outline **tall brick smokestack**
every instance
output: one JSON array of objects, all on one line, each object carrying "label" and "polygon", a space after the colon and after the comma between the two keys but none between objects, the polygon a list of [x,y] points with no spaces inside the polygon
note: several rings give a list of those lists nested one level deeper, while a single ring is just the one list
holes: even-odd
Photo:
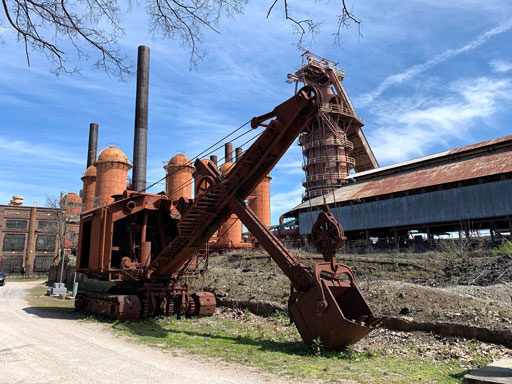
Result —
[{"label": "tall brick smokestack", "polygon": [[143,46],[138,46],[137,77],[136,99],[135,112],[135,126],[134,141],[133,160],[132,183],[132,190],[139,191],[145,190],[146,186],[147,149],[148,117],[148,102],[149,80],[149,67],[150,51],[149,47]]},{"label": "tall brick smokestack", "polygon": [[90,123],[89,140],[88,146],[87,165],[86,169],[87,168],[93,164],[96,160],[97,152],[98,128],[98,124],[94,123]]}]

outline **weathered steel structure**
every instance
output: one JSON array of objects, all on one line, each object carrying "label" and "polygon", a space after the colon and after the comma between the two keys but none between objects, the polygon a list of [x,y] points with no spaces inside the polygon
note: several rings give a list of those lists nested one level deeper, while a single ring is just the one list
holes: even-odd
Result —
[{"label": "weathered steel structure", "polygon": [[96,183],[96,165],[95,165],[97,154],[98,126],[96,123],[90,123],[89,138],[87,161],[87,167],[85,172],[81,179],[83,181],[82,198],[83,210],[88,210],[94,207]]},{"label": "weathered steel structure", "polygon": [[188,199],[192,199],[192,183],[188,183],[191,179],[195,169],[189,159],[184,154],[178,154],[169,160],[168,164],[163,166],[166,172],[166,194],[171,201],[176,201],[181,198]]},{"label": "weathered steel structure", "polygon": [[[217,242],[222,246],[226,248],[235,248],[239,247],[242,240],[242,223],[235,213],[232,213],[226,221],[222,224],[218,230],[218,237]],[[221,174],[227,177],[233,168],[234,168],[232,143],[225,143],[225,162],[220,166],[219,170]],[[204,178],[202,174],[198,173],[200,178]]]},{"label": "weathered steel structure", "polygon": [[113,147],[108,147],[102,151],[95,162],[96,170],[95,197],[94,206],[96,207],[112,203],[114,200],[113,196],[123,193],[127,186],[127,175],[132,166],[125,154],[118,148]]},{"label": "weathered steel structure", "polygon": [[303,201],[328,194],[345,183],[350,170],[365,171],[379,166],[362,131],[363,121],[358,115],[348,95],[343,86],[344,72],[338,68],[336,63],[307,52],[303,55],[303,65],[294,75],[289,74],[288,78],[316,88],[320,91],[319,113],[308,125],[307,129],[300,136],[298,144],[302,146],[304,176],[303,185],[306,190],[303,196]]},{"label": "weathered steel structure", "polygon": [[[406,238],[409,230],[417,230],[428,235],[428,239],[450,232],[460,232],[469,237],[470,231],[482,229],[489,230],[492,238],[495,232],[512,232],[512,200],[509,195],[512,190],[512,136],[507,136],[392,165],[350,175],[345,180],[347,184],[326,196],[326,200],[335,216],[339,219],[349,239],[362,239],[372,237],[394,239],[398,242]],[[324,203],[323,197],[299,205],[284,215],[288,217],[295,217],[299,219],[300,234],[310,235],[313,223]]]},{"label": "weathered steel structure", "polygon": [[98,124],[94,123],[90,123],[89,140],[88,148],[87,163],[87,168],[88,168],[93,165],[96,160],[97,155],[97,151],[98,129]]},{"label": "weathered steel structure", "polygon": [[128,190],[113,196],[114,201],[83,213],[80,224],[79,249],[77,263],[78,271],[92,279],[109,284],[109,291],[79,292],[75,301],[77,308],[124,320],[173,313],[202,316],[211,315],[215,309],[215,297],[210,292],[191,292],[186,278],[196,273],[202,249],[215,232],[220,228],[234,215],[244,224],[291,281],[292,291],[289,302],[289,311],[304,341],[309,344],[319,337],[327,348],[339,349],[362,338],[381,322],[374,316],[356,285],[353,273],[348,266],[338,264],[334,256],[344,240],[342,228],[327,211],[321,215],[315,228],[316,245],[326,260],[311,267],[303,266],[268,229],[245,202],[304,129],[319,112],[319,91],[307,85],[270,113],[252,119],[251,126],[254,130],[262,126],[264,130],[250,147],[241,155],[236,163],[230,162],[231,148],[227,147],[226,166],[218,168],[209,160],[196,159],[194,163],[196,184],[194,199],[181,198],[174,202],[167,196]]},{"label": "weathered steel structure", "polygon": [[[166,194],[171,201],[178,201],[182,196],[185,200],[193,198],[192,189],[194,184],[194,196],[197,196],[202,188],[201,184],[202,182],[200,173],[195,172],[195,168],[188,158],[182,154],[178,154],[171,159],[164,167],[166,171]],[[226,221],[212,237],[209,242],[209,249],[219,252],[241,248],[252,248],[259,245],[257,240],[252,236],[243,237],[242,228],[242,222],[237,218],[236,214],[232,214],[230,218]],[[270,206],[270,182],[272,178],[269,173],[255,188],[251,194],[247,199],[248,206],[253,210],[258,218],[265,226],[270,227],[271,223]],[[221,173],[229,173],[234,165],[234,159],[237,163],[242,158],[243,148],[235,148],[235,156],[233,159],[233,143],[227,142],[224,146],[225,153],[224,158],[225,162],[219,168]],[[212,155],[209,160],[217,167],[217,156]],[[202,159],[202,163],[207,163],[209,159]]]},{"label": "weathered steel structure", "polygon": [[149,87],[149,69],[150,49],[146,46],[138,46],[137,80],[135,110],[135,122],[134,145],[133,161],[132,180],[132,189],[136,191],[142,191],[146,189],[147,142],[148,128],[148,109]]}]

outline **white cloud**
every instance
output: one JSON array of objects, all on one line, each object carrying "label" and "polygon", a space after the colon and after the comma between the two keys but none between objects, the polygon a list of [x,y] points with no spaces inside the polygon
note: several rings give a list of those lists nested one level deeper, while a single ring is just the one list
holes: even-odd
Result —
[{"label": "white cloud", "polygon": [[448,1],[444,0],[415,0],[414,2],[426,5],[426,6],[439,8],[452,9],[459,9],[467,11],[468,9],[472,9],[480,13],[483,11],[495,11],[504,12],[508,8],[509,4],[505,4],[502,0],[488,0],[484,2],[480,0],[452,0]]},{"label": "white cloud", "polygon": [[504,73],[509,71],[512,70],[512,63],[501,59],[494,59],[489,62],[490,67],[492,72],[500,72]]},{"label": "white cloud", "polygon": [[283,192],[272,194],[271,201],[271,212],[276,212],[283,213],[289,210],[297,205],[301,203],[304,190],[301,186],[290,191]]},{"label": "white cloud", "polygon": [[[373,151],[380,162],[385,163],[406,160],[412,157],[425,155],[430,149],[453,139],[463,140],[470,137],[476,122],[489,117],[508,104],[512,98],[512,81],[508,79],[494,79],[486,77],[482,77],[474,79],[464,79],[451,82],[445,89],[446,96],[439,98],[434,98],[430,96],[420,95],[407,98],[394,98],[380,104],[371,110],[375,116],[376,128],[370,136]],[[478,124],[480,130],[483,124]]]},{"label": "white cloud", "polygon": [[[63,151],[57,148],[28,142],[20,140],[9,140],[0,137],[0,149],[2,149],[2,154],[6,154],[15,155],[10,159],[17,159],[17,161],[31,161],[35,159],[38,160],[38,165],[41,162],[51,164],[59,163],[60,164],[64,164],[68,163],[83,165],[84,160],[78,158],[72,154],[72,151]],[[3,161],[7,161],[6,157]]]},{"label": "white cloud", "polygon": [[387,77],[372,91],[358,97],[356,101],[356,105],[367,106],[383,93],[388,88],[393,85],[405,82],[433,67],[460,54],[464,53],[479,47],[493,37],[509,30],[512,28],[512,17],[506,21],[491,29],[479,35],[473,40],[459,48],[447,50],[435,56],[426,62],[412,66],[404,71]]},{"label": "white cloud", "polygon": [[[302,168],[302,161],[300,160],[291,160],[283,163],[279,162],[276,166],[276,169],[283,173],[293,175],[299,174],[303,176],[304,172]],[[295,144],[291,145],[294,146]]]}]

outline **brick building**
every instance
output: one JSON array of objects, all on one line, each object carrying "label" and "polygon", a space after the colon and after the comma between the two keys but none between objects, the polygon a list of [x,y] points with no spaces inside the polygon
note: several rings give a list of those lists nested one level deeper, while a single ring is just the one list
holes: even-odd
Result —
[{"label": "brick building", "polygon": [[19,274],[24,272],[29,275],[47,273],[51,265],[58,257],[60,245],[59,233],[65,233],[65,250],[70,253],[74,253],[74,245],[78,239],[79,221],[78,206],[81,210],[81,200],[76,194],[67,194],[63,199],[66,204],[66,213],[62,214],[58,208],[24,206],[18,196],[14,198],[9,205],[0,205],[0,271],[9,274]]}]

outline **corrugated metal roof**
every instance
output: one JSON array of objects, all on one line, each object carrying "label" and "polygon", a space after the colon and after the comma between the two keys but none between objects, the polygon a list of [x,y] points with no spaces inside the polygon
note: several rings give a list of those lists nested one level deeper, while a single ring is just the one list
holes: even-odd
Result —
[{"label": "corrugated metal roof", "polygon": [[510,141],[512,141],[512,135],[508,135],[503,137],[486,141],[466,146],[453,149],[448,151],[448,155],[454,154],[458,154],[463,152],[467,152],[473,150],[486,147],[491,146],[498,144],[503,143]]},{"label": "corrugated metal roof", "polygon": [[508,135],[503,137],[474,144],[453,149],[417,158],[373,169],[367,171],[354,173],[348,176],[347,179],[356,179],[365,176],[374,174],[376,175],[383,172],[414,165],[418,163],[418,167],[422,163],[434,160],[440,160],[444,157],[448,158],[453,155],[461,155],[466,152],[470,152],[478,149],[482,149],[498,144],[508,142],[512,142],[512,135]]},{"label": "corrugated metal roof", "polygon": [[[382,228],[401,227],[429,224],[451,223],[452,230],[461,229],[461,222],[503,217],[512,214],[512,200],[509,193],[512,189],[512,179],[507,180],[498,181],[424,193],[358,204],[339,206],[335,208],[331,207],[330,211],[342,226],[345,231]],[[310,234],[312,227],[321,211],[320,207],[314,207],[312,211],[304,210],[299,213],[300,234]]]},{"label": "corrugated metal roof", "polygon": [[[325,197],[328,204],[379,196],[449,183],[512,172],[512,147],[498,152],[483,153],[477,156],[468,157],[443,163],[439,163],[420,168],[380,177],[370,180],[347,185],[338,189]],[[319,197],[298,205],[290,211],[310,208],[308,207],[324,204],[323,197]],[[442,152],[452,154],[467,151],[468,146],[450,151]],[[496,143],[512,139],[512,135],[506,137],[484,143]],[[475,144],[471,149],[483,147]]]}]

